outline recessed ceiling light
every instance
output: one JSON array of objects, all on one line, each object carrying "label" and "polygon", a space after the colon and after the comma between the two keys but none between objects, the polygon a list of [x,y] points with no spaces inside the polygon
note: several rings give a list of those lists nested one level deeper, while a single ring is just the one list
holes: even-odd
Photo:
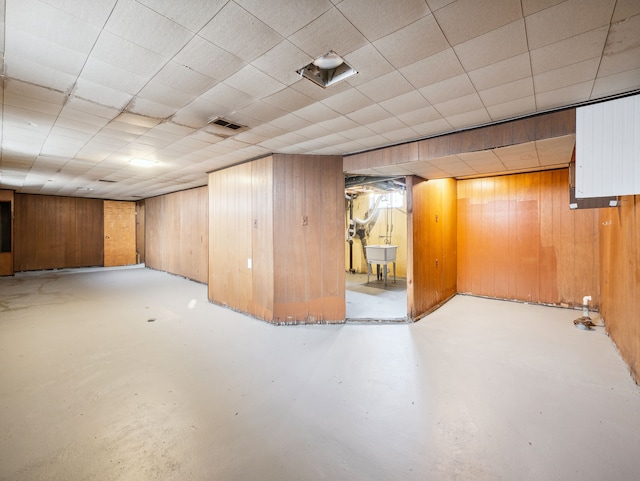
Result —
[{"label": "recessed ceiling light", "polygon": [[134,158],[129,161],[132,165],[140,167],[150,167],[156,164],[158,162],[151,160],[138,158]]},{"label": "recessed ceiling light", "polygon": [[297,73],[302,77],[304,77],[322,87],[325,88],[358,73],[358,72],[349,65],[337,54],[333,50],[317,58],[312,62],[298,70]]}]

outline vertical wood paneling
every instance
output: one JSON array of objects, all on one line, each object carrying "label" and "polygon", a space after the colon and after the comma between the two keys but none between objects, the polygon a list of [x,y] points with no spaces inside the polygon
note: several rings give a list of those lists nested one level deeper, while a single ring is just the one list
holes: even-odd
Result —
[{"label": "vertical wood paneling", "polygon": [[[458,238],[459,250],[465,253],[458,261],[458,284],[460,292],[493,297],[551,304],[581,305],[583,295],[592,295],[594,307],[599,302],[596,210],[571,211],[568,202],[568,170],[563,170],[511,175],[479,180],[463,180],[458,182]],[[485,281],[490,278],[488,272],[494,272],[493,283]],[[478,214],[478,206],[482,206],[482,212]],[[493,216],[484,214],[493,211]]]},{"label": "vertical wood paneling", "polygon": [[344,285],[345,287],[343,227],[344,223],[344,180],[341,156],[321,156],[275,155],[274,160],[274,255],[275,268],[274,297],[274,320],[278,322],[328,322],[343,321],[345,316]]},{"label": "vertical wood paneling", "polygon": [[273,321],[274,289],[274,276],[273,191],[273,158],[269,156],[255,161],[251,163],[252,203],[252,260],[253,264],[252,273],[252,290],[253,294],[249,308],[249,312],[259,318],[269,321]]},{"label": "vertical wood paneling", "polygon": [[[14,275],[14,270],[15,230],[13,218],[14,216],[14,192],[7,190],[0,190],[0,202],[9,202],[9,208],[7,214],[9,218],[2,219],[3,225],[11,231],[8,237],[10,249],[5,248],[6,252],[0,252],[0,276],[10,276]],[[7,235],[4,231],[3,235]]]},{"label": "vertical wood paneling", "polygon": [[21,271],[103,265],[103,201],[98,199],[84,199],[65,197],[15,194],[15,237],[14,266],[16,271]]},{"label": "vertical wood paneling", "polygon": [[621,197],[618,208],[600,209],[599,230],[600,247],[599,266],[602,289],[601,312],[605,320],[607,331],[617,347],[622,357],[628,365],[635,380],[640,384],[640,311],[640,195]]},{"label": "vertical wood paneling", "polygon": [[145,208],[145,201],[141,200],[136,203],[136,249],[139,263],[145,263],[145,223],[146,219]]},{"label": "vertical wood paneling", "polygon": [[408,270],[408,316],[413,319],[417,319],[435,308],[456,293],[457,246],[456,181],[452,179],[446,179],[430,181],[422,181],[416,178],[410,178],[407,185],[411,187],[411,208],[409,212],[408,226],[411,226],[410,242],[411,252],[411,266]]},{"label": "vertical wood paneling", "polygon": [[146,199],[142,211],[138,203],[138,226],[144,225],[145,248],[144,249],[145,263],[148,267],[180,275],[204,283],[208,281],[208,257],[209,253],[208,238],[208,203],[209,203],[207,186]]},{"label": "vertical wood paneling", "polygon": [[136,211],[134,202],[118,201],[104,201],[104,267],[115,266],[131,265],[136,263],[136,224],[135,217]]},{"label": "vertical wood paneling", "polygon": [[252,211],[252,163],[245,163],[224,170],[211,173],[209,177],[209,246],[209,295],[211,300],[219,304],[250,313],[251,300],[253,295],[252,269],[247,265],[250,258],[252,263],[252,251],[253,220]]}]

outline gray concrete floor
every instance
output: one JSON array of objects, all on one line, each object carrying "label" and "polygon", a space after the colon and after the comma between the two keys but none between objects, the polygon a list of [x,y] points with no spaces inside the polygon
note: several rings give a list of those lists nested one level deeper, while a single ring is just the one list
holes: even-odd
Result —
[{"label": "gray concrete floor", "polygon": [[416,324],[274,326],[207,303],[205,286],[171,275],[142,268],[38,273],[0,279],[0,480],[432,480],[637,480],[640,467],[640,391],[602,327],[590,332],[577,330],[572,322],[578,311],[459,296]]},{"label": "gray concrete floor", "polygon": [[346,273],[346,316],[348,320],[365,321],[407,321],[407,302],[406,279],[396,277],[395,282],[392,275],[388,276],[386,286],[383,280],[378,280],[375,273],[369,276],[369,281],[366,274],[354,274]]}]

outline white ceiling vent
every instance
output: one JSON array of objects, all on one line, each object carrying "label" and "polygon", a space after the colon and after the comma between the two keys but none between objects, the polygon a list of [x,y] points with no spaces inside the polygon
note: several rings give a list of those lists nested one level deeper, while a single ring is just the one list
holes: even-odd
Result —
[{"label": "white ceiling vent", "polygon": [[208,121],[206,125],[203,130],[218,136],[225,138],[229,137],[245,130],[249,127],[239,124],[229,120],[222,117],[215,117]]}]

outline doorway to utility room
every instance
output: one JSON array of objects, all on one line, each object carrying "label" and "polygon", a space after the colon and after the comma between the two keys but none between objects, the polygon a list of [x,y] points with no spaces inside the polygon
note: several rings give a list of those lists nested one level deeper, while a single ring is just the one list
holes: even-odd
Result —
[{"label": "doorway to utility room", "polygon": [[345,178],[345,229],[346,317],[347,321],[398,322],[407,320],[407,211],[406,182],[404,177],[381,177],[354,175]]}]

